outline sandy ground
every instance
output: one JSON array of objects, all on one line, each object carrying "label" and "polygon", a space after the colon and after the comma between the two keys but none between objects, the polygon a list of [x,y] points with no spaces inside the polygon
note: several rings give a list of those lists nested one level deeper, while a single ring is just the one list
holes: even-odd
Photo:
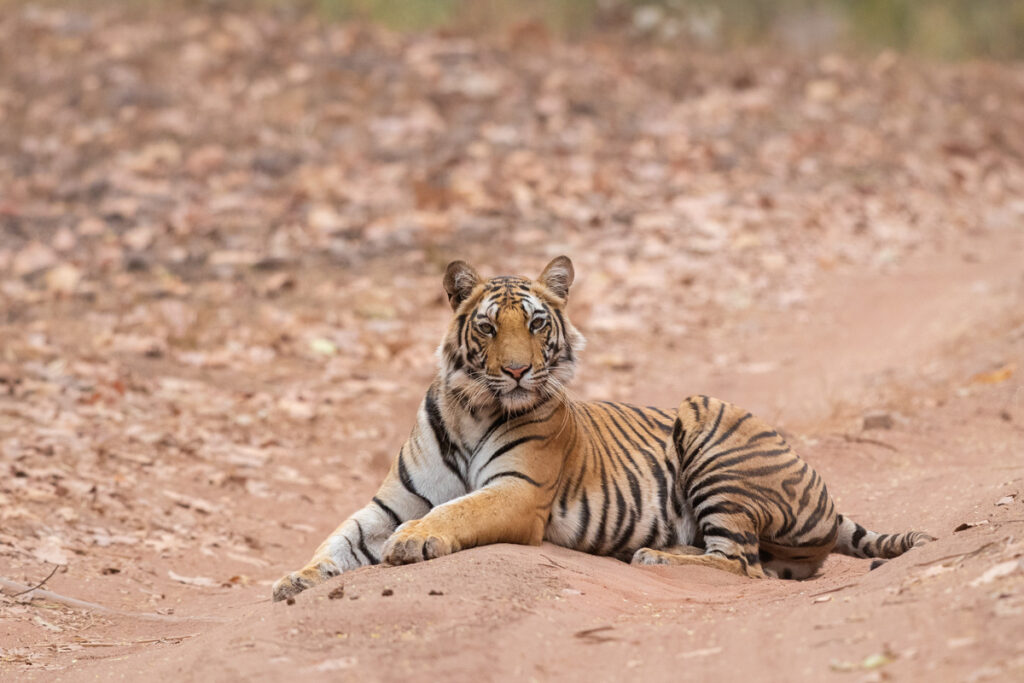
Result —
[{"label": "sandy ground", "polygon": [[[564,45],[530,30],[493,41],[439,35],[407,36],[273,12],[68,10],[25,5],[0,20],[0,206],[0,676],[4,680],[539,680],[1000,681],[1024,678],[1024,142],[1024,86],[1013,64],[923,65],[888,54],[871,60],[762,53],[712,55],[618,42]],[[272,580],[300,565],[343,517],[366,503],[406,434],[434,368],[432,353],[450,315],[440,287],[445,261],[466,258],[486,274],[533,274],[562,251],[577,263],[569,313],[590,341],[575,388],[578,395],[674,407],[686,394],[709,393],[746,406],[787,433],[793,446],[822,473],[842,511],[877,531],[924,530],[939,540],[869,572],[866,562],[836,556],[809,582],[753,581],[691,568],[639,568],[554,547],[487,546],[411,567],[361,569],[299,596],[294,605],[270,603]]]},{"label": "sandy ground", "polygon": [[[300,485],[302,503],[257,499],[219,521],[247,537],[254,562],[232,587],[189,585],[167,580],[168,569],[181,576],[225,576],[239,566],[223,553],[164,555],[141,548],[95,548],[46,584],[52,591],[128,611],[151,612],[145,593],[159,591],[175,622],[78,611],[41,599],[9,611],[3,626],[4,648],[30,653],[32,666],[3,665],[23,677],[59,680],[135,680],[148,675],[185,680],[283,679],[294,675],[362,680],[467,680],[485,678],[596,680],[744,679],[773,680],[1008,680],[1024,673],[1024,503],[1024,390],[1015,376],[1003,382],[989,371],[1020,362],[1024,331],[1021,235],[1010,235],[976,261],[930,259],[889,278],[838,277],[822,282],[823,297],[799,330],[772,315],[732,342],[732,349],[775,369],[738,377],[727,369],[708,370],[686,351],[653,353],[633,368],[639,396],[669,400],[677,376],[684,390],[712,390],[768,414],[781,413],[797,447],[823,473],[843,511],[878,530],[925,529],[940,539],[869,573],[866,562],[834,556],[812,581],[751,581],[703,569],[639,568],[554,547],[489,546],[411,567],[361,569],[300,596],[293,606],[268,602],[269,580],[302,562],[319,539],[370,495],[383,464],[368,467],[340,494]],[[856,416],[868,410],[885,410],[895,419],[892,428],[863,431]],[[202,487],[172,476],[163,485],[198,496]],[[325,472],[296,458],[294,467],[311,481]],[[840,406],[822,404],[819,382],[827,384]],[[399,422],[409,423],[409,405],[397,404]],[[124,569],[109,576],[99,568],[107,563]]]}]

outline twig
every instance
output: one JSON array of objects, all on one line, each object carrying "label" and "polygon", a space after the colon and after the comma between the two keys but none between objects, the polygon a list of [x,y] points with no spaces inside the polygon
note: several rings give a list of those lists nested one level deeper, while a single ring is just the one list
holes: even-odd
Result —
[{"label": "twig", "polygon": [[808,597],[812,598],[836,592],[859,585],[858,583],[851,583],[809,595]]},{"label": "twig", "polygon": [[226,623],[231,620],[205,616],[183,617],[150,613],[127,612],[107,607],[99,604],[64,596],[47,590],[30,588],[18,583],[0,577],[0,587],[21,592],[18,595],[34,591],[33,599],[40,598],[68,606],[113,615],[149,620],[175,622],[192,622],[199,621],[219,623]]},{"label": "twig", "polygon": [[847,433],[843,433],[842,436],[848,442],[862,443],[874,445],[888,449],[895,452],[899,452],[898,448],[892,445],[879,440],[869,438]]},{"label": "twig", "polygon": [[186,634],[179,636],[168,636],[157,638],[152,638],[120,642],[80,641],[75,644],[85,647],[114,647],[135,645],[161,643],[176,644],[186,639],[194,637],[199,634]]},{"label": "twig", "polygon": [[58,564],[55,564],[50,574],[35,586],[24,591],[8,596],[12,598],[20,596],[33,591],[40,588],[48,582],[62,565]]},{"label": "twig", "polygon": [[[541,553],[541,557],[543,557],[549,564],[546,566],[550,566],[561,569],[567,569],[563,565],[559,564],[545,554]],[[541,565],[541,566],[545,566],[545,565]]]},{"label": "twig", "polygon": [[614,630],[614,626],[602,626],[594,628],[582,630],[574,633],[574,636],[592,644],[613,641],[618,639],[611,637],[607,637],[599,634],[609,631]]}]

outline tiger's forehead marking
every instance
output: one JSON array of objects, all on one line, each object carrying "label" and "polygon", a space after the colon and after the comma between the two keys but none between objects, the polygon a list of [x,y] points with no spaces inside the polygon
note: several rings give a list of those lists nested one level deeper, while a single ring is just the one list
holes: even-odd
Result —
[{"label": "tiger's forehead marking", "polygon": [[492,278],[485,283],[484,295],[477,310],[478,314],[494,319],[500,310],[520,306],[528,316],[543,308],[542,304],[531,292],[531,281],[525,278],[512,276],[501,276]]}]

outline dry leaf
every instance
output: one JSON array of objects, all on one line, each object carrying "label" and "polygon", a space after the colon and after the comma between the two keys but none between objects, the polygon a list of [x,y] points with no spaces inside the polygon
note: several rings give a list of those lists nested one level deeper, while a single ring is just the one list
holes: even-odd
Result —
[{"label": "dry leaf", "polygon": [[218,587],[220,584],[213,579],[201,576],[195,577],[182,576],[168,569],[168,577],[183,584],[201,587]]},{"label": "dry leaf", "polygon": [[1011,362],[994,371],[981,373],[975,375],[969,380],[973,383],[988,384],[1000,383],[1007,380],[1012,377],[1017,367],[1017,363]]},{"label": "dry leaf", "polygon": [[1017,559],[1013,559],[995,565],[990,568],[979,577],[970,582],[970,586],[975,587],[990,583],[999,578],[1005,577],[1018,572],[1024,570],[1024,561]]},{"label": "dry leaf", "polygon": [[47,271],[45,278],[46,286],[49,291],[61,294],[71,294],[76,290],[82,278],[82,271],[69,263],[63,263]]},{"label": "dry leaf", "polygon": [[33,550],[33,555],[38,559],[43,562],[60,565],[68,565],[69,557],[63,547],[61,539],[55,536],[48,536]]}]

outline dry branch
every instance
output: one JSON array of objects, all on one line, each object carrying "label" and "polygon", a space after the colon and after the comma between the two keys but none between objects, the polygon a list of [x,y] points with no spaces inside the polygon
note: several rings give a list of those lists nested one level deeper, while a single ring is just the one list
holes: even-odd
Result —
[{"label": "dry branch", "polygon": [[0,577],[0,587],[19,592],[6,596],[11,598],[31,592],[35,593],[32,598],[40,598],[71,607],[119,616],[156,621],[163,621],[179,623],[201,621],[206,622],[225,623],[229,620],[215,617],[203,616],[182,617],[152,613],[129,612],[115,609],[98,604],[69,597],[35,587],[28,587],[4,578]]},{"label": "dry branch", "polygon": [[58,564],[55,564],[49,575],[36,585],[24,591],[11,595],[12,598],[21,596],[31,592],[40,588],[48,582],[62,565]]}]

